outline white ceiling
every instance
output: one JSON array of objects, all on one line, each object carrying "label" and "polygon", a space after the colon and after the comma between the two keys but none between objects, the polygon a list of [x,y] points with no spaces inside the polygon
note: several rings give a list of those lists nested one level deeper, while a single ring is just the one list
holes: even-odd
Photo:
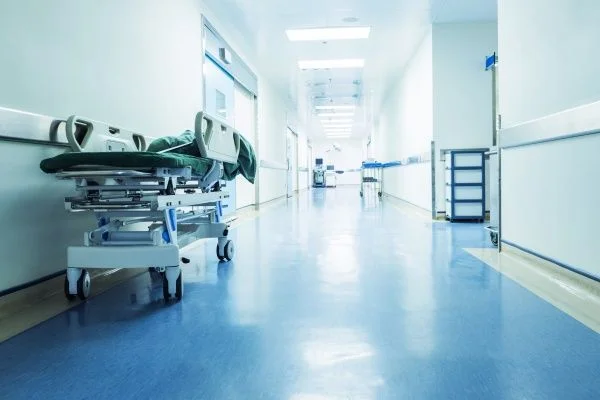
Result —
[{"label": "white ceiling", "polygon": [[[451,22],[485,20],[494,20],[496,16],[496,0],[249,0],[202,0],[217,15],[229,33],[235,32],[234,38],[245,54],[258,62],[256,66],[275,83],[279,89],[288,96],[290,105],[306,112],[300,116],[301,123],[309,136],[316,139],[323,136],[313,106],[332,101],[336,104],[357,104],[353,136],[360,138],[370,131],[372,115],[377,112],[381,98],[385,95],[385,87],[391,76],[397,76],[411,56],[432,22]],[[372,26],[369,40],[333,41],[327,43],[315,42],[288,42],[285,29],[336,26],[366,26]],[[365,58],[365,69],[300,71],[296,62],[301,59],[329,59],[334,58]],[[344,22],[347,17],[357,18],[357,22]]]}]

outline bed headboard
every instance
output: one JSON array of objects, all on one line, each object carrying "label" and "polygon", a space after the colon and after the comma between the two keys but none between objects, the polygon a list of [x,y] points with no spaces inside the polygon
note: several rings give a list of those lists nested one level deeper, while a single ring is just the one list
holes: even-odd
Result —
[{"label": "bed headboard", "polygon": [[201,156],[207,158],[230,163],[237,163],[240,146],[240,133],[227,124],[212,117],[201,111],[197,113],[195,124],[195,134]]},{"label": "bed headboard", "polygon": [[143,135],[112,126],[105,123],[84,118],[76,115],[71,115],[66,122],[66,136],[73,152],[101,152],[144,151],[148,148],[146,139]]}]

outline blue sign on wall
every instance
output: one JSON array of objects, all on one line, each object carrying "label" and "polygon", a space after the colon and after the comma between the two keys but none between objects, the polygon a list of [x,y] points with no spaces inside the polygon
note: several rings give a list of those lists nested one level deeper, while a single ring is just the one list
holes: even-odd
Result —
[{"label": "blue sign on wall", "polygon": [[489,70],[491,67],[495,65],[497,61],[497,57],[496,53],[493,53],[493,54],[487,57],[486,58],[486,63],[485,70]]}]

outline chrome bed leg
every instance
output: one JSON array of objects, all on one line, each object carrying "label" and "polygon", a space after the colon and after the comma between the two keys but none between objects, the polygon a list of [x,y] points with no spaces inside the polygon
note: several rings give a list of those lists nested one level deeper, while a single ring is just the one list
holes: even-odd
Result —
[{"label": "chrome bed leg", "polygon": [[[166,266],[163,282],[163,295],[166,302],[173,299],[180,300],[183,296],[183,281],[182,272],[180,266],[176,264],[176,266]],[[169,208],[164,211],[164,219],[165,235],[164,239],[169,243],[177,245],[177,213],[175,208]]]}]

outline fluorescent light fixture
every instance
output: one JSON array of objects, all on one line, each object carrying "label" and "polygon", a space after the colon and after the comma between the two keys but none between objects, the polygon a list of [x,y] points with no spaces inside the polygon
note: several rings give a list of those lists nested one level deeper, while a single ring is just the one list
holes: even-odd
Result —
[{"label": "fluorescent light fixture", "polygon": [[354,115],[353,111],[348,113],[321,113],[317,115],[320,117],[353,117]]},{"label": "fluorescent light fixture", "polygon": [[349,137],[352,135],[350,134],[345,134],[341,135],[327,135],[327,137],[332,138],[344,138]]},{"label": "fluorescent light fixture", "polygon": [[339,123],[351,123],[355,120],[348,118],[344,119],[325,119],[321,121],[323,123],[321,124]]},{"label": "fluorescent light fixture", "polygon": [[345,68],[360,68],[364,67],[364,59],[333,59],[331,60],[302,60],[298,62],[299,68],[304,70],[309,69],[322,69]]},{"label": "fluorescent light fixture", "polygon": [[330,27],[328,28],[318,28],[296,29],[290,29],[286,30],[286,35],[290,41],[317,41],[340,40],[365,39],[369,37],[371,29],[370,27]]},{"label": "fluorescent light fixture", "polygon": [[354,110],[356,106],[352,105],[329,105],[327,106],[316,106],[315,109],[320,110]]},{"label": "fluorescent light fixture", "polygon": [[352,128],[353,125],[351,124],[325,124],[322,126],[326,129],[337,128]]}]

